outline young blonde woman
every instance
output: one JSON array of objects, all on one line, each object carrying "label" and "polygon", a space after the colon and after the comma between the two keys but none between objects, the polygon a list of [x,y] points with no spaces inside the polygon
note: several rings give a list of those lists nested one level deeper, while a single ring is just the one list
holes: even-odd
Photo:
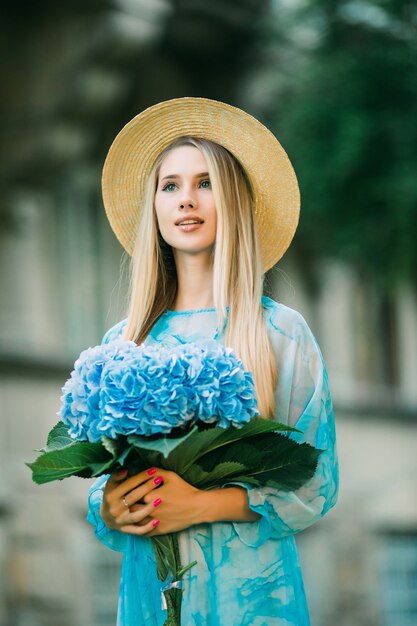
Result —
[{"label": "young blonde woman", "polygon": [[105,333],[103,343],[119,337],[139,343],[169,345],[213,338],[233,348],[254,377],[260,416],[293,425],[303,433],[290,435],[297,441],[306,441],[323,450],[314,477],[298,491],[286,492],[236,482],[218,490],[200,491],[171,471],[154,468],[127,478],[124,472],[99,477],[90,489],[88,520],[95,526],[96,536],[110,548],[123,552],[118,615],[118,626],[162,626],[166,613],[161,606],[161,583],[157,577],[150,536],[178,531],[182,563],[198,562],[183,578],[182,625],[192,626],[309,626],[308,610],[294,535],[316,522],[337,502],[338,466],[333,408],[325,365],[315,337],[299,312],[262,295],[264,273],[281,258],[291,242],[298,222],[300,196],[294,171],[284,150],[269,130],[248,114],[227,104],[202,98],[178,98],[148,108],[125,126],[112,144],[103,170],[103,197],[108,218],[118,238],[132,258],[128,316]]}]

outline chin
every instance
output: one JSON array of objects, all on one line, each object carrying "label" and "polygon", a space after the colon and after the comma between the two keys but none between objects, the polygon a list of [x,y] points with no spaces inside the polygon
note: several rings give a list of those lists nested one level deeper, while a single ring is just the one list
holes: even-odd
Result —
[{"label": "chin", "polygon": [[213,250],[214,244],[210,243],[205,244],[202,242],[194,245],[184,246],[184,243],[180,244],[174,242],[170,243],[173,250],[174,251],[182,253],[196,254],[205,253],[211,252]]}]

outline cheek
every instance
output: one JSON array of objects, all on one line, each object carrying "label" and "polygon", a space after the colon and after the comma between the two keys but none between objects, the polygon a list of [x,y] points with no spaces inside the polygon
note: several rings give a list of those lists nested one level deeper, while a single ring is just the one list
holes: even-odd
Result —
[{"label": "cheek", "polygon": [[167,217],[162,207],[156,202],[155,202],[154,206],[155,214],[158,225],[160,229],[163,229],[167,221]]},{"label": "cheek", "polygon": [[154,204],[155,210],[155,214],[158,230],[164,241],[170,245],[173,245],[173,236],[176,234],[172,227],[172,220],[168,212],[164,210],[165,209],[156,203]]}]

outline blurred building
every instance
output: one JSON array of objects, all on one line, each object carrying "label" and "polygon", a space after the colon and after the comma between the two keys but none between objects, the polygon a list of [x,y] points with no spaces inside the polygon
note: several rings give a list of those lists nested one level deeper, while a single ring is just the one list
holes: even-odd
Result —
[{"label": "blurred building", "polygon": [[[0,229],[0,371],[0,459],[0,626],[108,626],[115,624],[120,556],[99,544],[85,518],[89,481],[70,479],[40,487],[33,484],[26,463],[35,459],[34,449],[44,445],[47,432],[56,421],[61,388],[81,350],[99,343],[105,331],[124,315],[127,260],[108,225],[100,199],[100,174],[105,153],[118,129],[137,112],[153,102],[181,95],[202,95],[233,102],[237,80],[230,80],[247,56],[255,22],[267,3],[251,2],[202,4],[161,0],[90,2],[53,7],[46,1],[29,10],[25,22],[10,4],[9,29],[3,46],[20,41],[7,69],[9,87],[3,101]],[[313,626],[411,626],[417,623],[417,455],[417,304],[415,292],[403,286],[390,307],[372,284],[367,284],[348,267],[329,260],[322,262],[320,288],[313,293],[291,248],[279,265],[267,274],[267,294],[301,312],[319,341],[325,359],[334,400],[340,467],[340,502],[322,521],[297,536]]]}]

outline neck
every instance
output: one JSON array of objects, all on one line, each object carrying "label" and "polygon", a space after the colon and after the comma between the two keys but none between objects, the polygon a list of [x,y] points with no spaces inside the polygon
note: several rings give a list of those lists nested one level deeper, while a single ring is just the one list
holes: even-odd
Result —
[{"label": "neck", "polygon": [[183,255],[178,253],[178,251],[174,251],[177,272],[178,286],[177,295],[173,309],[178,311],[208,308],[214,308],[212,282],[213,284],[213,270],[211,258],[211,254],[189,255]]}]

